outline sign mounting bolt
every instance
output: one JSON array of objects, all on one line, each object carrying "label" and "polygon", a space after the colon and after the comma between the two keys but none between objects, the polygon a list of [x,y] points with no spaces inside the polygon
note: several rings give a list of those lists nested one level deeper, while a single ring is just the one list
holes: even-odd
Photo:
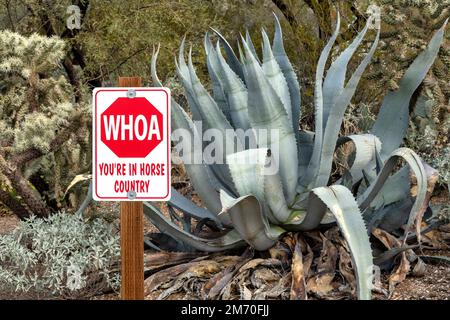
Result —
[{"label": "sign mounting bolt", "polygon": [[129,89],[127,92],[127,97],[131,99],[131,98],[135,98],[136,96],[136,91],[133,89]]},{"label": "sign mounting bolt", "polygon": [[134,200],[136,198],[137,194],[134,190],[131,190],[127,192],[127,198],[130,200]]}]

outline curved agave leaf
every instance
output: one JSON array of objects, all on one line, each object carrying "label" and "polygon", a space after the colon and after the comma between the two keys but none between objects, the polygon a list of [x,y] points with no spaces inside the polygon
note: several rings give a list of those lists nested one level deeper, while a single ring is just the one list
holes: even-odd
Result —
[{"label": "curved agave leaf", "polygon": [[[248,111],[251,124],[253,129],[261,129],[268,130],[270,147],[273,152],[280,153],[275,156],[279,157],[280,175],[282,180],[284,193],[288,204],[292,201],[295,195],[295,190],[297,182],[298,159],[297,158],[297,146],[291,124],[288,119],[287,114],[279,97],[266,78],[261,67],[253,56],[246,42],[242,39],[246,56],[245,72],[248,91]],[[277,141],[271,141],[271,130],[278,130],[279,138]]]},{"label": "curved agave leaf", "polygon": [[301,176],[297,188],[298,193],[303,193],[307,187],[314,178],[317,172],[317,166],[319,165],[323,141],[323,101],[322,88],[323,78],[326,62],[328,59],[329,54],[339,32],[340,24],[340,15],[338,10],[336,26],[335,30],[333,34],[322,51],[320,56],[316,70],[314,98],[315,112],[315,136],[313,152],[307,169],[304,175]]},{"label": "curved agave leaf", "polygon": [[257,52],[253,43],[249,32],[247,28],[245,35],[245,40],[250,50],[253,55],[253,56],[256,60],[261,66],[261,61],[258,56]]},{"label": "curved agave leaf", "polygon": [[[291,214],[291,211],[288,207],[282,190],[282,184],[279,174],[265,174],[264,179],[264,187],[265,199],[270,209],[271,214],[274,218],[274,221],[278,224],[283,223],[288,220]],[[271,159],[270,162],[274,162],[274,159]]]},{"label": "curved agave leaf", "polygon": [[336,59],[331,65],[327,73],[323,83],[323,111],[324,115],[323,130],[325,130],[330,111],[336,103],[344,88],[346,73],[348,64],[351,58],[362,41],[373,19],[372,17],[369,17],[363,30],[356,36],[352,42]]},{"label": "curved agave leaf", "polygon": [[176,189],[172,187],[171,190],[171,198],[168,202],[174,207],[194,218],[198,220],[209,219],[215,222],[220,226],[221,222],[217,216],[217,215],[208,210],[204,208],[199,207],[190,200],[185,197],[179,193]]},{"label": "curved agave leaf", "polygon": [[242,81],[236,73],[235,74],[223,57],[220,50],[219,43],[217,43],[217,50],[218,62],[223,77],[224,91],[229,102],[230,110],[230,116],[233,124],[236,129],[239,128],[245,130],[250,129],[250,124],[247,109],[247,103],[248,95],[247,90]]},{"label": "curved agave leaf", "polygon": [[394,203],[409,197],[410,193],[411,186],[410,181],[410,171],[409,166],[403,166],[400,170],[389,176],[383,186],[369,206],[377,210],[383,206],[387,206]]},{"label": "curved agave leaf", "polygon": [[233,127],[230,124],[220,109],[215,101],[201,83],[195,71],[192,60],[192,53],[190,49],[189,56],[188,65],[188,69],[191,81],[192,89],[196,103],[200,106],[199,112],[209,128],[219,129],[224,135],[226,139],[230,136],[225,134],[225,130],[234,131]]},{"label": "curved agave leaf", "polygon": [[195,101],[194,94],[190,77],[189,70],[185,61],[184,54],[185,40],[185,36],[180,44],[178,62],[176,58],[175,61],[176,69],[179,77],[185,90],[186,95],[191,112],[194,120],[197,121],[202,120],[202,118],[199,110],[201,106]]},{"label": "curved agave leaf", "polygon": [[358,200],[358,202],[362,211],[366,210],[383,186],[390,174],[395,168],[396,164],[399,159],[404,159],[408,164],[410,168],[415,175],[417,180],[417,195],[409,216],[405,231],[407,234],[410,230],[411,226],[421,214],[422,209],[426,200],[427,186],[427,178],[425,170],[421,160],[418,155],[408,148],[400,148],[391,153],[384,166],[376,179]]},{"label": "curved agave leaf", "polygon": [[[221,189],[225,189],[234,194],[236,193],[226,165],[214,165],[210,167],[203,164],[185,164],[185,167],[190,177],[195,189],[199,194],[201,198],[209,209],[216,213],[220,212],[220,205],[218,204],[218,191]],[[191,131],[191,136],[198,132],[190,119],[181,107],[172,99],[173,110],[172,111],[172,122],[175,129],[180,128]],[[156,63],[159,50],[159,46],[158,49],[152,56],[152,78],[155,84],[162,86],[161,82],[158,78],[156,71]],[[223,220],[221,221],[227,225],[229,224],[229,220]],[[212,185],[217,192],[217,193],[211,192]],[[194,154],[191,154],[191,158],[193,158]]]},{"label": "curved agave leaf", "polygon": [[272,50],[275,58],[287,82],[290,95],[291,104],[292,124],[297,141],[299,141],[299,126],[301,111],[301,103],[300,86],[297,79],[297,76],[288,58],[284,48],[283,42],[281,25],[279,19],[274,12],[275,22],[275,33],[274,37]]},{"label": "curved agave leaf", "polygon": [[151,77],[154,84],[158,87],[163,87],[163,85],[157,74],[157,59],[159,54],[160,48],[160,44],[158,44],[157,48],[153,47],[153,51],[151,61]]},{"label": "curved agave leaf", "polygon": [[250,194],[256,196],[260,201],[264,201],[264,176],[262,170],[264,166],[264,161],[262,164],[259,154],[264,152],[264,158],[267,153],[267,149],[250,149],[231,154],[227,156],[227,163],[229,166],[231,174],[239,195],[242,196]]},{"label": "curved agave leaf", "polygon": [[[437,170],[430,166],[424,161],[422,161],[425,171],[427,179],[427,192],[422,206],[416,219],[418,222],[422,221],[423,218],[428,212],[432,214],[432,211],[429,205],[432,194],[436,184],[439,179],[439,173]],[[417,223],[416,224],[416,232],[419,244],[421,240],[421,223]],[[413,195],[416,191],[412,191]]]},{"label": "curved agave leaf", "polygon": [[[245,56],[242,50],[240,43],[238,41],[237,45],[238,45],[239,58],[241,62],[242,65],[244,65],[245,61]],[[242,79],[245,80],[245,79],[246,78]]]},{"label": "curved agave leaf", "polygon": [[283,228],[289,231],[309,231],[314,229],[318,227],[324,219],[327,213],[327,208],[326,204],[321,200],[315,192],[316,188],[311,191],[308,196],[306,208],[306,211],[303,210],[297,211],[290,217],[290,219],[283,224]]},{"label": "curved agave leaf", "polygon": [[305,130],[300,130],[298,137],[298,150],[299,168],[298,175],[299,177],[303,176],[308,167],[313,151],[314,145],[314,132],[309,131]]},{"label": "curved agave leaf", "polygon": [[[339,132],[347,106],[349,105],[361,77],[365,69],[369,63],[375,51],[378,44],[380,33],[380,29],[378,29],[376,37],[369,51],[359,65],[349,80],[342,92],[338,97],[335,104],[330,111],[329,117],[326,125],[320,159],[320,164],[318,170],[318,174],[314,186],[323,186],[327,185],[331,172],[334,152]],[[344,50],[343,54],[347,54]]]},{"label": "curved agave leaf", "polygon": [[213,90],[214,99],[218,105],[221,110],[224,114],[228,121],[231,121],[230,114],[230,108],[224,92],[224,87],[222,79],[223,77],[220,69],[217,55],[209,37],[209,33],[205,33],[204,44],[206,55],[206,59],[208,71],[212,84]]},{"label": "curved agave leaf", "polygon": [[[234,129],[219,108],[217,104],[201,83],[194,69],[192,61],[192,56],[190,51],[188,65],[195,100],[201,107],[199,110],[203,120],[206,122],[208,128],[220,130],[223,136],[221,143],[214,143],[216,154],[226,155],[234,152],[234,148],[229,148],[226,146],[235,146],[240,150],[244,149],[240,140],[235,139]],[[213,172],[217,175],[218,179],[224,183],[228,188],[233,190],[233,186],[230,174],[227,165],[214,164],[212,168]]]},{"label": "curved agave leaf", "polygon": [[221,237],[213,239],[204,239],[193,235],[181,229],[175,224],[166,218],[160,211],[160,210],[149,202],[144,202],[144,214],[161,232],[170,236],[177,240],[185,243],[198,250],[210,252],[216,252],[245,246],[245,243],[234,230]]},{"label": "curved agave leaf", "polygon": [[354,160],[352,164],[349,169],[349,171],[353,179],[353,181],[357,181],[363,178],[363,170],[368,171],[375,169],[376,165],[377,150],[380,150],[381,146],[381,142],[376,136],[369,134],[359,134],[357,135],[352,135],[344,137],[338,140],[337,147],[349,141],[353,142],[355,149],[355,153]]},{"label": "curved agave leaf", "polygon": [[[217,186],[221,186],[221,187],[229,192],[234,195],[238,194],[237,193],[236,189],[232,181],[229,170],[228,166],[225,164],[213,164],[212,163],[210,173],[211,171],[214,176],[214,180],[218,181],[218,182]],[[221,189],[216,189],[216,191]]]},{"label": "curved agave leaf", "polygon": [[224,46],[225,52],[227,56],[227,61],[233,71],[243,80],[245,79],[243,70],[241,64],[239,60],[236,56],[232,48],[228,42],[222,34],[215,29],[211,28],[217,35],[219,38],[222,45]]},{"label": "curved agave leaf", "polygon": [[310,194],[308,209],[305,217],[297,223],[283,224],[283,228],[290,230],[310,230],[316,228],[326,214],[327,210],[330,210],[336,220],[341,231],[348,244],[352,258],[353,264],[356,270],[358,299],[369,300],[371,296],[372,276],[373,264],[370,243],[366,228],[361,213],[355,200],[350,190],[343,186],[338,185],[334,185],[329,187],[321,187],[313,189]]},{"label": "curved agave leaf", "polygon": [[[288,86],[284,76],[273,54],[270,43],[269,39],[264,29],[262,29],[263,45],[263,62],[262,66],[264,74],[269,81],[282,102],[288,116],[288,119],[292,125],[292,111],[290,95]],[[293,127],[293,130],[297,130],[297,127]]]},{"label": "curved agave leaf", "polygon": [[[221,210],[219,202],[220,200],[218,192],[215,192],[215,183],[211,178],[213,174],[210,167],[203,164],[189,164],[185,163],[184,165],[193,186],[207,208],[214,213],[218,214]],[[172,102],[172,108],[171,113],[172,117],[171,122],[174,129],[180,128],[183,129],[188,130],[193,134],[197,130],[185,111],[177,104]],[[194,150],[184,150],[184,152],[194,152]]]},{"label": "curved agave leaf", "polygon": [[266,250],[274,245],[279,236],[285,231],[282,228],[269,225],[267,219],[264,215],[263,210],[257,198],[252,195],[243,196],[236,199],[221,191],[220,195],[224,212],[227,212],[230,216],[233,225],[235,229],[244,240],[257,250]]},{"label": "curved agave leaf", "polygon": [[[216,181],[210,167],[203,164],[184,164],[186,170],[193,186],[206,207],[213,213],[217,214],[221,211],[220,200],[218,191],[216,192],[213,190],[223,189],[227,187],[221,185],[218,186],[219,182]],[[171,109],[171,118],[172,130],[179,129],[183,129],[189,131],[192,137],[193,135],[198,134],[197,129],[192,121],[186,113],[176,101],[172,98]],[[157,57],[159,51],[157,51],[152,55],[151,71],[152,79],[155,84],[162,86],[162,84],[157,75],[156,68]],[[191,159],[195,155],[193,154],[194,150],[184,150],[184,152],[191,152]]]},{"label": "curved agave leaf", "polygon": [[444,36],[444,32],[448,18],[443,25],[433,36],[428,46],[424,51],[420,53],[414,61],[409,67],[402,78],[399,82],[399,90],[388,92],[383,101],[380,111],[371,131],[374,134],[379,137],[383,145],[382,155],[384,159],[393,151],[400,146],[407,131],[409,123],[409,106],[410,100],[413,94],[423,80],[435,60]]}]

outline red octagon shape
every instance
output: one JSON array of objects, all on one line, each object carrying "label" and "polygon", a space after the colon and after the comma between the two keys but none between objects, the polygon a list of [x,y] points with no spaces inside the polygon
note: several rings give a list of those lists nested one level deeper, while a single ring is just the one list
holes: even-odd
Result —
[{"label": "red octagon shape", "polygon": [[120,158],[144,158],[163,140],[163,116],[146,98],[142,97],[129,98],[125,97],[120,97],[111,104],[101,115],[101,141],[115,154]]}]

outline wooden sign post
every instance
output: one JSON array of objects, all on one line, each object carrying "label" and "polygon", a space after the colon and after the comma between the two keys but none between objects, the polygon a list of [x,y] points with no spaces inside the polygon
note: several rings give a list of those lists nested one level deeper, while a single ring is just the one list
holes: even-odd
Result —
[{"label": "wooden sign post", "polygon": [[120,201],[121,269],[122,281],[120,298],[128,300],[144,299],[144,245],[143,222],[143,201],[166,201],[170,199],[170,90],[166,88],[142,88],[141,77],[119,77],[118,87],[94,88],[93,93],[93,198],[97,201]]},{"label": "wooden sign post", "polygon": [[[126,300],[144,300],[144,241],[143,218],[143,205],[141,201],[126,201],[120,203],[120,224],[121,258],[121,299]],[[142,87],[142,82],[140,77],[119,77],[118,82],[119,87]]]}]

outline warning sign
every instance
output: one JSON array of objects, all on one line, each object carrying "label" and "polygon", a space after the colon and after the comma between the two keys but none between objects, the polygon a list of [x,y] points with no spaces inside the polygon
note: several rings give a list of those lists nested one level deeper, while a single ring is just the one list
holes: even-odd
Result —
[{"label": "warning sign", "polygon": [[156,200],[161,201],[170,199],[170,91],[166,88],[140,88],[96,88],[93,93],[93,191],[94,199],[98,201],[112,200],[116,201],[141,200]]}]

